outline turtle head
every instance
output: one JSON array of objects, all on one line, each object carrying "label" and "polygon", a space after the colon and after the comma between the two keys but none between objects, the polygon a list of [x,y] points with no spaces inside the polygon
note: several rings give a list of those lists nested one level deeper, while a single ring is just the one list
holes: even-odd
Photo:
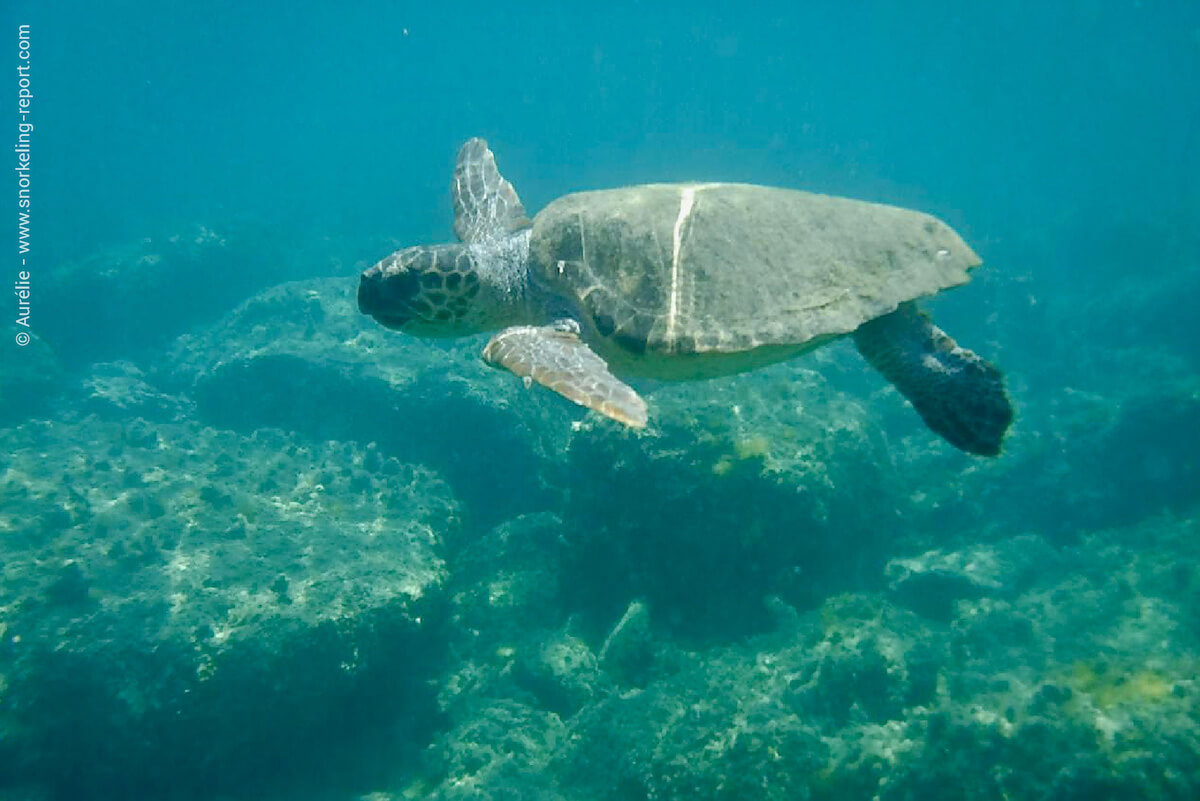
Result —
[{"label": "turtle head", "polygon": [[359,309],[387,327],[426,337],[460,336],[493,330],[524,321],[530,315],[526,295],[530,224],[514,188],[499,174],[493,155],[483,139],[474,138],[465,143],[460,150],[451,187],[455,213],[455,230],[463,244],[409,247],[393,253],[362,273],[357,296]]},{"label": "turtle head", "polygon": [[459,336],[487,329],[480,326],[482,316],[475,308],[482,287],[475,256],[471,248],[461,245],[441,245],[411,247],[396,251],[361,274],[357,297],[359,310],[387,327],[423,336]]}]

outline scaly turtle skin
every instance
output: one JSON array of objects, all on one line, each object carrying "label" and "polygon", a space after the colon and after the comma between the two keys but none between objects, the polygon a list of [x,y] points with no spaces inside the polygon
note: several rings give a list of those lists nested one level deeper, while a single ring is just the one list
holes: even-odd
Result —
[{"label": "scaly turtle skin", "polygon": [[646,405],[618,375],[690,380],[741,372],[793,357],[842,336],[852,335],[862,355],[909,399],[930,428],[960,449],[982,455],[996,455],[1013,415],[999,370],[945,335],[912,301],[965,282],[980,259],[951,228],[930,215],[894,207],[791,190],[739,184],[662,184],[571,194],[554,201],[530,221],[513,187],[500,174],[485,141],[472,138],[460,150],[452,184],[456,231],[463,244],[413,247],[397,251],[362,274],[358,295],[359,308],[386,326],[425,336],[456,336],[502,328],[483,349],[484,360],[626,424],[645,426]]}]

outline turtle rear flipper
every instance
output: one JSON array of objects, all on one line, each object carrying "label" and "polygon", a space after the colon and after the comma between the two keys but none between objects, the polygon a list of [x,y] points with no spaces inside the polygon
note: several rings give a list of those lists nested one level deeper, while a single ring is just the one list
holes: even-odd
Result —
[{"label": "turtle rear flipper", "polygon": [[648,419],[644,401],[634,390],[611,374],[605,362],[580,339],[578,325],[573,321],[565,320],[546,326],[516,326],[503,330],[494,336],[483,351],[483,358],[488,363],[508,370],[528,381],[532,380],[581,405],[635,428],[644,427]]},{"label": "turtle rear flipper", "polygon": [[999,370],[973,352],[960,346],[908,302],[894,312],[863,324],[855,331],[854,338],[860,353],[909,400],[929,428],[959,449],[983,456],[999,455],[1003,437],[1012,420],[1013,411]]}]

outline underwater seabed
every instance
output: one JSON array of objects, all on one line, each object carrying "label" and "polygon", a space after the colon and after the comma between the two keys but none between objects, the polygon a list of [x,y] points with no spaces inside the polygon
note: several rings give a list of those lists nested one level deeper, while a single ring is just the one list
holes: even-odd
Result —
[{"label": "underwater seabed", "polygon": [[[354,310],[352,264],[332,264],[327,243],[282,250],[270,235],[199,228],[97,255],[61,274],[62,313],[30,348],[0,364],[0,625],[0,801],[61,798],[398,799],[1176,799],[1200,796],[1200,365],[1187,347],[1107,341],[1101,305],[1021,316],[1015,283],[995,327],[1019,413],[1002,458],[965,457],[929,434],[896,392],[841,344],[749,376],[654,388],[649,428],[633,433],[482,365],[479,340],[429,344],[384,331]],[[86,302],[110,264],[123,270],[121,289],[148,309],[170,309],[200,267],[240,277],[268,251],[296,275],[342,275],[273,285],[279,274],[210,292],[186,319],[164,313],[111,327]],[[1119,308],[1123,321],[1160,317],[1172,294],[1145,292]],[[1055,346],[1071,359],[1021,359],[1021,342],[1059,331]]]}]

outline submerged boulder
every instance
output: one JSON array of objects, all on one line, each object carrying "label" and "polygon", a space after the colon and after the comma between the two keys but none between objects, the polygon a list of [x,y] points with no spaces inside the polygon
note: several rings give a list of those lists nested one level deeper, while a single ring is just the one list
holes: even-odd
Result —
[{"label": "submerged boulder", "polygon": [[356,311],[353,280],[322,279],[284,284],[260,292],[214,324],[179,338],[155,371],[156,381],[195,400],[198,417],[209,424],[244,431],[277,425],[316,442],[331,439],[376,444],[381,453],[430,466],[446,477],[482,528],[521,513],[544,510],[549,496],[545,478],[547,463],[561,463],[562,443],[570,429],[569,418],[548,419],[560,411],[554,399],[539,396],[485,366],[479,356],[483,342],[473,338],[444,345],[385,330]]},{"label": "submerged boulder", "polygon": [[83,376],[75,405],[86,414],[93,414],[104,419],[127,422],[130,418],[140,418],[157,422],[176,422],[189,417],[193,411],[191,401],[184,396],[167,393],[149,383],[147,375],[135,364],[125,361],[97,363]]},{"label": "submerged boulder", "polygon": [[440,652],[436,629],[444,572],[439,543],[458,526],[459,508],[444,483],[428,470],[384,458],[374,449],[336,443],[308,446],[279,431],[261,431],[250,437],[189,424],[109,423],[92,416],[77,423],[30,423],[2,434],[9,459],[0,479],[0,696],[0,760],[13,775],[47,783],[66,795],[102,790],[116,797],[173,797],[252,788],[267,775],[260,764],[274,759],[301,772],[305,754],[331,752],[373,726],[391,728],[405,719],[413,737],[428,725],[434,702],[426,683]]},{"label": "submerged boulder", "polygon": [[776,593],[801,606],[811,606],[828,593],[876,581],[887,555],[885,544],[898,519],[896,479],[883,436],[862,404],[827,381],[809,360],[776,366],[749,376],[665,386],[650,394],[651,424],[639,433],[593,417],[579,427],[569,446],[570,483],[564,519],[568,527],[569,594],[577,605],[601,612],[615,621],[633,598],[644,598],[664,624],[696,633],[737,635],[769,625],[763,598]]},{"label": "submerged boulder", "polygon": [[1026,588],[1036,574],[1054,565],[1058,559],[1058,553],[1039,537],[1026,535],[990,544],[972,546],[959,551],[931,550],[918,555],[890,560],[885,569],[891,597],[902,605],[927,617],[942,620],[950,620],[957,602],[974,600],[986,597],[1009,598]]},{"label": "submerged boulder", "polygon": [[17,346],[11,341],[5,343],[0,349],[0,426],[13,425],[31,417],[47,413],[53,406],[54,402],[68,387],[64,371],[52,349],[37,333],[18,330],[17,334],[28,333],[29,338],[25,346]]},{"label": "submerged boulder", "polygon": [[295,276],[295,270],[275,234],[260,226],[223,226],[216,228],[198,225],[167,235],[150,237],[125,245],[112,247],[56,267],[39,303],[39,330],[66,364],[73,366],[99,360],[145,358],[191,327],[213,319],[261,287]]},{"label": "submerged boulder", "polygon": [[[891,592],[835,594],[807,613],[773,601],[775,630],[735,642],[704,646],[659,624],[649,604],[634,601],[607,634],[577,625],[497,652],[480,638],[463,642],[467,662],[452,667],[443,685],[456,687],[451,726],[427,752],[431,783],[420,786],[431,798],[585,798],[607,801],[630,799],[813,798],[945,799],[1022,798],[1178,799],[1195,797],[1200,787],[1197,670],[1200,660],[1198,521],[1165,517],[1132,528],[1098,531],[1075,546],[1056,549],[1032,535],[957,552],[927,553],[890,563]],[[913,599],[932,590],[935,616]],[[650,651],[633,661],[620,657]]]}]

